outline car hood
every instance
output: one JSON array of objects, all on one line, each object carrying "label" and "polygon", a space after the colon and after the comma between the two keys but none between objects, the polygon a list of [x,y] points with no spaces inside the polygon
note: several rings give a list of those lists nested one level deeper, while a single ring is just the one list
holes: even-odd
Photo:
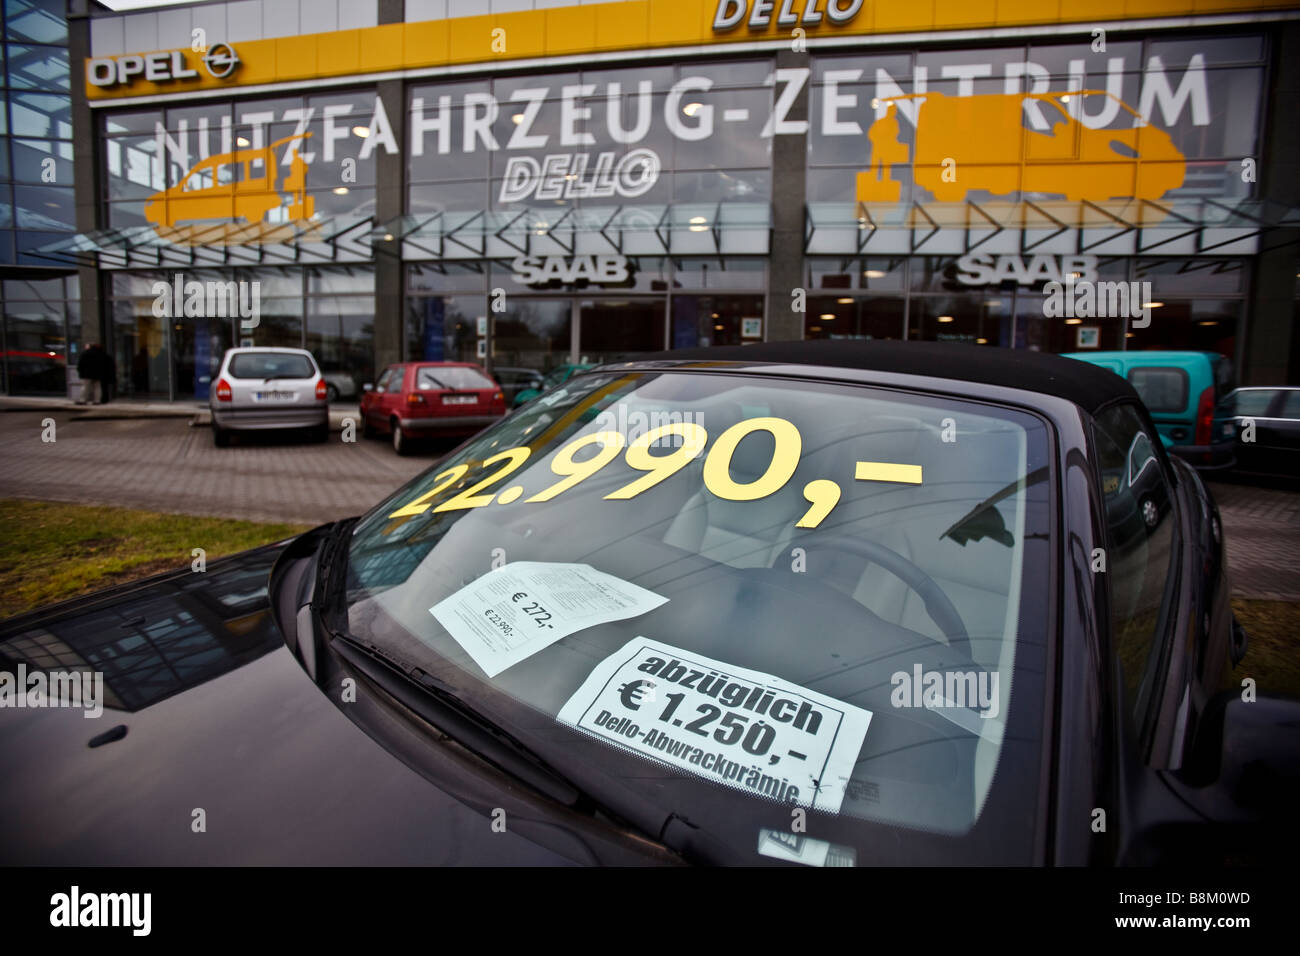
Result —
[{"label": "car hood", "polygon": [[[266,578],[284,543],[214,562],[203,572],[178,572],[105,592],[0,624],[0,669],[13,675],[44,669],[90,668],[104,675],[102,716],[91,718],[73,707],[0,706],[0,864],[99,865],[547,864],[565,860],[511,832],[493,832],[490,822],[442,792],[370,739],[321,694],[287,649],[269,611]],[[91,747],[92,738],[115,738]]]}]

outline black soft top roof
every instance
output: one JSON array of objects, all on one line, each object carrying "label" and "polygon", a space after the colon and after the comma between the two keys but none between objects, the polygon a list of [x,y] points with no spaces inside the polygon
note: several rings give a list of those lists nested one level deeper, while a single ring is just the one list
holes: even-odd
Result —
[{"label": "black soft top roof", "polygon": [[693,360],[791,364],[894,372],[1016,388],[1061,397],[1091,412],[1112,401],[1120,399],[1139,401],[1137,394],[1125,379],[1107,369],[1079,360],[1026,350],[958,344],[883,340],[809,340],[676,350],[641,357],[640,361]]}]

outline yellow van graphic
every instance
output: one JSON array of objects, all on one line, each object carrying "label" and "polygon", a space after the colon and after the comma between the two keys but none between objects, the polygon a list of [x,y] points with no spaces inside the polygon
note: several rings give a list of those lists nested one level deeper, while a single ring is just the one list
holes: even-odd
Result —
[{"label": "yellow van graphic", "polygon": [[[263,148],[244,149],[208,157],[191,168],[177,185],[151,196],[144,207],[145,217],[160,233],[176,239],[182,231],[209,232],[222,221],[257,226],[274,210],[285,209],[275,224],[310,219],[314,211],[314,198],[305,193],[307,165],[294,147],[287,174],[282,176],[274,153],[278,147],[313,135],[308,132],[278,140]],[[249,230],[235,226],[241,233]]]},{"label": "yellow van graphic", "polygon": [[[1116,199],[1156,199],[1184,184],[1185,159],[1166,132],[1153,126],[1128,105],[1105,92],[1088,90],[1063,93],[950,96],[936,92],[906,95],[879,100],[889,108],[867,131],[871,146],[870,169],[857,175],[856,194],[859,203],[899,203],[904,180],[896,177],[903,168],[910,168],[913,188],[927,190],[938,203],[957,203],[979,190],[1006,200],[1014,194],[1051,194],[1072,201],[1104,202]],[[1069,115],[1071,97],[1106,96],[1136,119],[1132,129],[1089,129]],[[915,100],[915,132],[911,148],[903,138],[899,115],[900,101]],[[1025,117],[1032,112],[1035,123],[1027,126]]]}]

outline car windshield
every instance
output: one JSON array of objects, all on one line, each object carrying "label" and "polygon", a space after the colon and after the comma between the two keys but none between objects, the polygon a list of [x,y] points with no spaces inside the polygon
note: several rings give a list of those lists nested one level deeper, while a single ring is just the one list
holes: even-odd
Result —
[{"label": "car windshield", "polygon": [[462,366],[434,366],[417,368],[416,390],[453,389],[479,389],[496,388],[495,384],[482,373],[475,369]]},{"label": "car windshield", "polygon": [[734,854],[788,858],[792,812],[804,812],[815,856],[871,862],[1030,861],[1039,806],[1051,515],[1047,427],[1038,417],[1012,408],[890,390],[703,369],[583,373],[482,434],[385,501],[357,524],[349,551],[346,624],[353,636],[417,666],[608,805],[658,835],[674,814]]},{"label": "car windshield", "polygon": [[548,389],[562,383],[570,372],[571,366],[559,366],[546,374],[542,381],[542,388]]},{"label": "car windshield", "polygon": [[248,352],[232,355],[228,371],[231,376],[237,378],[272,378],[305,379],[314,377],[316,371],[310,359],[300,353],[278,352]]}]

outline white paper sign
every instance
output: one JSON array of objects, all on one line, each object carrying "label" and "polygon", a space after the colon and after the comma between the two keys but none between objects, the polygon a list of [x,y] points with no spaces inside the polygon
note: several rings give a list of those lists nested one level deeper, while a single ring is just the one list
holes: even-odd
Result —
[{"label": "white paper sign", "polygon": [[429,611],[490,678],[576,631],[603,623],[634,617],[663,605],[668,599],[584,564],[537,562],[513,562],[489,572],[431,608]]},{"label": "white paper sign", "polygon": [[606,742],[746,792],[794,805],[838,812],[873,714],[765,673],[737,667],[639,636],[597,666],[556,716],[559,721],[594,735]]}]

